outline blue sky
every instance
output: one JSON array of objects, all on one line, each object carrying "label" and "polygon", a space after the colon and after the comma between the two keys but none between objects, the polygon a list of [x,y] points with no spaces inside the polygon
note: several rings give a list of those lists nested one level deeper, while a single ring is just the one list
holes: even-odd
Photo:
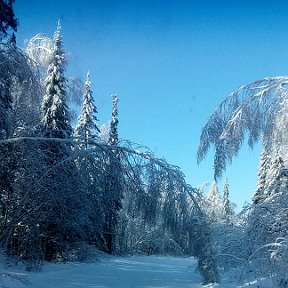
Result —
[{"label": "blue sky", "polygon": [[[17,34],[18,45],[23,46],[23,42],[41,31],[51,37],[55,29],[57,20],[61,20],[63,31],[63,40],[65,51],[69,53],[67,75],[73,75],[84,79],[87,71],[91,73],[92,88],[97,106],[100,123],[104,123],[111,117],[111,94],[115,93],[119,94],[119,127],[120,137],[148,146],[160,157],[164,157],[170,163],[180,166],[190,184],[198,186],[206,182],[211,183],[213,178],[213,150],[198,168],[196,161],[196,154],[201,130],[208,118],[225,96],[240,86],[267,76],[286,75],[288,59],[288,5],[283,1],[218,1],[144,0],[140,1],[102,0],[63,1],[15,0],[15,13],[20,23]],[[251,152],[245,146],[225,174],[230,184],[231,199],[241,208],[245,200],[249,202],[256,185],[259,147]]]}]

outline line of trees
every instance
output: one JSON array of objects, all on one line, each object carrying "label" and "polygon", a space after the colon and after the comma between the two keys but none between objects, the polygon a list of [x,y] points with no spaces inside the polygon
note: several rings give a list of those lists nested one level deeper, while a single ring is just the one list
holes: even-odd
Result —
[{"label": "line of trees", "polygon": [[[66,63],[61,34],[61,27],[59,22],[53,40],[45,42],[49,51],[44,58],[48,66],[46,78],[43,74],[45,64],[37,62],[37,57],[32,60],[26,53],[7,41],[0,44],[0,135],[0,246],[7,255],[26,262],[28,271],[40,267],[42,261],[69,260],[83,260],[89,258],[95,249],[112,254],[148,254],[163,253],[181,255],[193,255],[199,258],[199,268],[206,283],[219,281],[212,241],[212,237],[208,219],[202,206],[202,195],[185,182],[185,178],[179,168],[171,165],[138,146],[127,141],[120,141],[118,133],[118,96],[113,94],[112,113],[108,137],[100,137],[98,124],[97,111],[93,96],[89,73],[85,82],[81,112],[75,129],[71,124],[71,112],[68,104],[69,92],[65,70]],[[12,7],[13,1],[1,1],[0,3],[8,4]],[[3,38],[7,35],[8,26],[4,27]],[[13,22],[10,27],[15,29]]]}]

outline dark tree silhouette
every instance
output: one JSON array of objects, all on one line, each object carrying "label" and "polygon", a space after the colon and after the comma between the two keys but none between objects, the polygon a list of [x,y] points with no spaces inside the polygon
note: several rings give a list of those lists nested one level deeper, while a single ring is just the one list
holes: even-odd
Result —
[{"label": "dark tree silhouette", "polygon": [[8,34],[7,30],[10,28],[14,30],[15,31],[17,31],[18,22],[15,16],[13,9],[13,3],[16,1],[12,0],[0,0],[0,41],[2,41]]}]

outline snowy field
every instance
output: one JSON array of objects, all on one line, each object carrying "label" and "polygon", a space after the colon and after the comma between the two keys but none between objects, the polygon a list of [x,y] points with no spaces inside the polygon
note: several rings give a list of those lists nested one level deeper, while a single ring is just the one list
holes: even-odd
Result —
[{"label": "snowy field", "polygon": [[242,284],[236,284],[239,280],[239,276],[231,272],[227,275],[223,275],[221,284],[217,284],[204,286],[201,283],[202,279],[197,270],[197,261],[191,258],[161,257],[153,256],[148,257],[105,258],[93,263],[46,264],[42,272],[27,272],[19,268],[5,268],[2,264],[0,288],[66,288],[102,288],[106,287],[119,288],[154,288],[158,287],[175,288],[188,288],[211,287],[236,288],[234,287],[269,288],[273,286],[266,281],[250,282],[242,281]]}]

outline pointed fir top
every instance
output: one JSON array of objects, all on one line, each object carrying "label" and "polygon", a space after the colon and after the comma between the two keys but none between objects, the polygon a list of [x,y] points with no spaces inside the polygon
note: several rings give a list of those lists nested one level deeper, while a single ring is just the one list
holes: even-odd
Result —
[{"label": "pointed fir top", "polygon": [[61,27],[61,22],[59,19],[57,22],[57,27],[55,33],[55,35],[61,35],[62,25]]},{"label": "pointed fir top", "polygon": [[230,222],[231,220],[231,215],[232,217],[234,213],[231,204],[229,197],[229,186],[228,179],[226,178],[223,189],[222,207],[223,211],[222,210],[224,220],[227,222]]},{"label": "pointed fir top", "polygon": [[224,183],[222,195],[224,203],[226,201],[230,201],[228,200],[229,194],[229,186],[228,179],[226,178]]},{"label": "pointed fir top", "polygon": [[118,115],[118,106],[117,108],[119,100],[119,99],[117,94],[112,94],[111,97],[112,95],[113,103],[113,112],[111,113],[116,113],[115,117],[116,116]]},{"label": "pointed fir top", "polygon": [[218,182],[214,181],[213,182],[208,193],[207,198],[210,201],[214,204],[217,204],[219,200],[219,192],[218,188],[217,183]]},{"label": "pointed fir top", "polygon": [[224,184],[223,190],[228,189],[229,185],[228,178],[226,177]]},{"label": "pointed fir top", "polygon": [[57,25],[56,31],[54,33],[53,38],[54,46],[54,50],[56,50],[61,46],[61,42],[62,38],[61,33],[62,28],[61,25],[60,20],[58,20]]},{"label": "pointed fir top", "polygon": [[119,122],[118,119],[118,104],[119,98],[118,100],[118,95],[114,94],[112,96],[113,100],[112,109],[112,117],[110,125],[109,141],[107,142],[111,145],[117,145],[119,141],[118,134],[118,127],[117,127]]},{"label": "pointed fir top", "polygon": [[[65,69],[65,63],[66,65],[65,58],[65,54],[62,43],[62,38],[61,33],[62,27],[61,29],[60,19],[57,23],[57,27],[53,37],[53,43],[52,54],[54,55],[52,58],[54,57],[54,64],[59,65],[60,65],[60,69],[66,70]],[[53,63],[53,60],[52,61]]]},{"label": "pointed fir top", "polygon": [[90,74],[88,71],[86,78],[85,84],[84,85],[85,91],[83,95],[83,100],[81,113],[78,118],[78,122],[75,128],[74,135],[76,138],[80,138],[84,141],[84,145],[81,144],[79,147],[85,147],[87,150],[89,140],[93,139],[94,140],[98,139],[99,135],[98,134],[100,131],[98,127],[97,122],[99,121],[96,115],[97,109],[94,103],[93,93],[90,88],[91,86],[90,78]]},{"label": "pointed fir top", "polygon": [[88,70],[85,83],[85,87],[86,89],[90,89],[91,88],[90,73]]}]

